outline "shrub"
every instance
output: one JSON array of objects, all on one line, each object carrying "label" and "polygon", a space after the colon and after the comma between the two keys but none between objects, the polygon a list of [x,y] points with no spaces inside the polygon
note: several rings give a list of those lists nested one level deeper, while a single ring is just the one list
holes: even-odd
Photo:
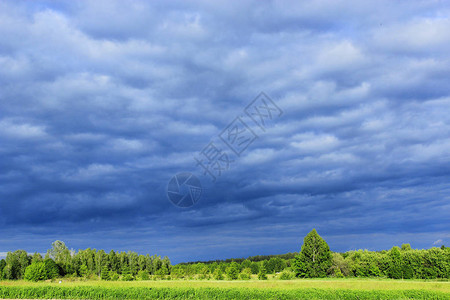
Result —
[{"label": "shrub", "polygon": [[138,276],[140,280],[149,280],[149,273],[146,271],[141,270],[141,271],[138,272]]},{"label": "shrub", "polygon": [[290,280],[294,278],[295,277],[295,273],[291,272],[293,271],[288,271],[286,270],[282,272],[279,277],[280,280]]},{"label": "shrub", "polygon": [[45,259],[44,261],[47,279],[51,279],[55,278],[59,276],[59,269],[56,263],[51,259]]},{"label": "shrub", "polygon": [[334,269],[334,277],[339,278],[343,278],[344,276],[340,269],[339,268],[335,268],[337,269]]},{"label": "shrub", "polygon": [[214,279],[217,280],[223,280],[224,278],[222,271],[221,272],[220,268],[216,268],[216,269],[213,274]]},{"label": "shrub", "polygon": [[258,279],[261,280],[267,280],[266,270],[264,265],[262,265],[258,274]]},{"label": "shrub", "polygon": [[44,262],[35,262],[28,266],[25,270],[25,272],[24,279],[30,281],[38,281],[47,279],[47,274]]},{"label": "shrub", "polygon": [[118,281],[119,280],[119,276],[118,273],[117,273],[113,271],[109,271],[109,274],[110,280],[114,281]]},{"label": "shrub", "polygon": [[249,268],[245,268],[239,275],[239,279],[244,280],[250,280],[251,278],[251,269]]},{"label": "shrub", "polygon": [[134,279],[134,277],[130,274],[126,274],[122,276],[121,280],[124,281],[133,281]]},{"label": "shrub", "polygon": [[236,262],[232,262],[228,268],[227,266],[226,273],[229,280],[234,280],[238,279],[239,271],[240,271],[239,268],[238,264]]}]

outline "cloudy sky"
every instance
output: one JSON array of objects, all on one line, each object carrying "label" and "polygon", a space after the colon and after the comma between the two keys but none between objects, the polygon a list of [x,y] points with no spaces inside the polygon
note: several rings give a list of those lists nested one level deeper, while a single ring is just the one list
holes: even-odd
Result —
[{"label": "cloudy sky", "polygon": [[[221,1],[0,1],[0,255],[15,249],[44,252],[56,238],[65,241],[69,247],[126,250],[169,256],[173,262],[228,258],[299,251],[303,236],[315,227],[335,252],[357,249],[381,250],[406,242],[419,249],[450,243],[450,5],[444,1],[256,1]],[[167,197],[168,181],[179,172],[190,172],[201,181],[203,191],[200,201],[190,208],[175,207]],[[239,156],[229,150],[219,137],[239,115],[256,137]],[[245,115],[245,108],[263,91],[284,113],[273,115],[264,132]],[[211,141],[232,161],[214,182],[194,161]]]}]

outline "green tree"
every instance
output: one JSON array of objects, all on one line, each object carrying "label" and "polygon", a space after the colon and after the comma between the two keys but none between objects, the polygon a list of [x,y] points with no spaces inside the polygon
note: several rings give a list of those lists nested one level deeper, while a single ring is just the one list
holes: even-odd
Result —
[{"label": "green tree", "polygon": [[1,259],[0,262],[0,280],[4,279],[6,278],[3,272],[4,269],[6,265],[6,261],[3,259]]},{"label": "green tree", "polygon": [[217,267],[219,268],[216,268],[213,274],[213,276],[215,280],[223,280],[224,278],[223,273],[221,269],[222,268]]},{"label": "green tree", "polygon": [[155,271],[155,273],[154,274],[159,276],[162,277],[170,274],[171,268],[171,264],[169,259],[167,258],[169,257],[164,257],[161,261],[160,257],[155,257],[153,261],[153,267]]},{"label": "green tree", "polygon": [[22,279],[24,275],[26,267],[30,264],[31,258],[27,254],[26,250],[17,250],[13,252],[8,252],[5,259],[6,265],[3,271],[6,279]]},{"label": "green tree", "polygon": [[239,275],[239,279],[244,280],[250,280],[251,278],[251,269],[249,268],[244,268],[240,274]]},{"label": "green tree", "polygon": [[118,251],[117,256],[119,263],[119,267],[118,272],[120,275],[122,271],[125,266],[129,266],[128,257],[126,253],[127,252],[119,252]]},{"label": "green tree", "polygon": [[390,250],[388,256],[389,254],[390,262],[389,260],[388,275],[389,277],[394,279],[398,279],[402,278],[402,261],[400,249],[399,247],[395,246]]},{"label": "green tree", "polygon": [[184,278],[185,274],[185,268],[181,265],[177,265],[172,268],[171,275],[175,278]]},{"label": "green tree", "polygon": [[129,266],[125,265],[122,269],[122,281],[130,281],[134,280],[134,278],[132,274],[131,275],[131,270]]},{"label": "green tree", "polygon": [[280,272],[286,268],[286,262],[282,259],[279,257],[272,257],[268,262],[269,267],[270,269],[269,273],[276,273]]},{"label": "green tree", "polygon": [[102,271],[105,266],[107,267],[108,263],[108,256],[105,252],[104,250],[100,250],[95,253],[95,260],[96,272],[99,277],[101,276]]},{"label": "green tree", "polygon": [[332,254],[332,265],[330,269],[330,273],[336,275],[338,268],[340,273],[341,274],[345,276],[349,276],[350,274],[350,268],[348,263],[340,253],[334,252]]},{"label": "green tree", "polygon": [[42,255],[39,253],[35,252],[32,256],[31,263],[38,262],[42,262],[43,260]]},{"label": "green tree", "polygon": [[109,271],[106,265],[102,267],[101,274],[101,280],[107,280],[105,281],[111,280],[111,278],[109,272]]},{"label": "green tree", "polygon": [[166,255],[162,260],[162,268],[166,268],[165,275],[169,275],[171,270],[171,263],[168,257]]},{"label": "green tree", "polygon": [[252,262],[250,266],[250,268],[252,272],[252,274],[258,274],[259,272],[260,267],[258,263],[259,262]]},{"label": "green tree", "polygon": [[261,280],[267,280],[267,273],[266,268],[264,264],[261,264],[261,265],[258,275],[258,279]]},{"label": "green tree", "polygon": [[152,258],[152,274],[156,274],[162,266],[162,261],[160,257],[155,255],[153,255]]},{"label": "green tree", "polygon": [[339,268],[335,268],[337,269],[334,269],[334,273],[333,276],[337,278],[343,278],[344,276],[340,269]]},{"label": "green tree", "polygon": [[133,276],[137,275],[137,274],[139,270],[139,266],[138,262],[139,256],[136,252],[130,251],[128,251],[127,255],[128,257],[128,261],[130,269],[130,271]]},{"label": "green tree", "polygon": [[56,264],[60,267],[61,275],[70,274],[74,272],[71,253],[69,249],[67,247],[64,242],[58,240],[52,243],[52,248],[48,250],[46,255],[45,258],[49,258],[53,259]]},{"label": "green tree", "polygon": [[261,263],[262,266],[264,266],[266,273],[269,274],[273,273],[273,271],[269,262],[269,260],[263,260]]},{"label": "green tree", "polygon": [[148,254],[146,254],[145,259],[145,271],[146,269],[149,274],[154,274],[153,264],[152,261],[152,257]]},{"label": "green tree", "polygon": [[26,268],[24,276],[24,279],[30,281],[38,281],[47,279],[47,274],[44,262],[34,262]]},{"label": "green tree", "polygon": [[252,262],[248,259],[245,259],[241,264],[241,266],[243,269],[248,268],[250,268]]},{"label": "green tree", "polygon": [[403,278],[405,279],[420,278],[423,276],[420,274],[420,271],[423,267],[419,250],[409,250],[407,251],[402,251],[401,255],[402,259],[402,263],[403,269],[402,267]]},{"label": "green tree", "polygon": [[114,250],[111,250],[108,255],[108,260],[110,267],[111,270],[115,272],[119,271],[120,269],[120,263],[118,258]]},{"label": "green tree", "polygon": [[89,274],[89,270],[87,266],[84,264],[82,265],[81,265],[80,269],[79,267],[80,276],[86,279],[87,278]]},{"label": "green tree", "polygon": [[138,266],[140,271],[146,270],[147,268],[147,260],[146,256],[142,255],[139,255],[138,260]]},{"label": "green tree", "polygon": [[210,278],[209,273],[209,269],[206,265],[202,264],[203,265],[199,271],[198,274],[199,272],[200,276],[199,279],[208,279]]},{"label": "green tree", "polygon": [[80,273],[80,269],[82,265],[85,265],[87,269],[87,275],[89,275],[96,272],[95,265],[95,253],[96,253],[95,249],[92,249],[88,248],[84,250],[79,250],[77,254],[75,255],[74,259],[74,263],[77,269],[78,269],[78,273]]},{"label": "green tree", "polygon": [[140,270],[138,273],[138,278],[141,280],[148,280],[150,279],[149,274],[148,272],[144,270]]},{"label": "green tree", "polygon": [[303,245],[302,245],[300,253],[295,257],[293,265],[293,269],[296,273],[297,276],[304,277],[325,277],[328,271],[332,264],[332,257],[331,252],[328,245],[323,238],[322,239],[315,229],[314,229],[305,236]]},{"label": "green tree", "polygon": [[110,280],[115,281],[119,280],[119,276],[117,272],[113,271],[109,271],[109,274]]},{"label": "green tree", "polygon": [[411,248],[410,244],[402,244],[401,246],[401,250],[403,251],[407,251],[412,249]]},{"label": "green tree", "polygon": [[232,262],[226,270],[226,273],[229,280],[234,280],[238,279],[238,276],[240,272],[240,268],[238,264],[236,262]]},{"label": "green tree", "polygon": [[52,279],[57,277],[60,275],[60,271],[59,267],[52,259],[48,258],[44,260],[45,269],[46,271],[46,275],[47,279]]}]

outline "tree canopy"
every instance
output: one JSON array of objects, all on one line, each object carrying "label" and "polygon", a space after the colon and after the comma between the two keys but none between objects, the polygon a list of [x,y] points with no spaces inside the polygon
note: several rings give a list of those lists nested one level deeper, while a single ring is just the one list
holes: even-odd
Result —
[{"label": "tree canopy", "polygon": [[299,255],[295,257],[294,261],[293,268],[297,275],[301,277],[326,277],[328,269],[331,267],[332,261],[332,257],[330,249],[328,245],[323,238],[319,235],[315,229],[314,229],[305,236],[303,245],[302,246]]}]

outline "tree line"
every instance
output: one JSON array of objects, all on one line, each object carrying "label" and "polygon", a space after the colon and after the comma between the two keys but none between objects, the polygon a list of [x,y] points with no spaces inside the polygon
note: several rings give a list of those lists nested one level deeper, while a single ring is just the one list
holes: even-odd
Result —
[{"label": "tree line", "polygon": [[297,277],[307,278],[324,277],[380,277],[398,279],[425,279],[450,278],[450,248],[445,246],[422,250],[412,249],[409,244],[404,244],[400,247],[395,246],[389,250],[375,251],[361,250],[349,251],[344,253],[332,252],[324,239],[314,229],[305,236],[300,252],[293,254],[266,256],[256,256],[245,259],[234,259],[223,261],[214,261],[180,264],[174,266],[172,272],[175,277],[207,279],[245,279],[250,277],[246,274],[255,275],[260,279],[265,279],[267,274],[271,274],[280,279],[291,279]]},{"label": "tree line", "polygon": [[241,263],[246,260],[248,260],[252,262],[257,262],[266,260],[270,260],[272,258],[280,258],[286,260],[293,259],[299,253],[295,252],[290,252],[285,254],[271,255],[261,255],[251,256],[247,258],[233,258],[222,260],[197,261],[191,262],[186,262],[180,263],[181,265],[198,264],[198,263],[209,264],[218,263],[216,264],[223,263],[229,263],[234,262]]},{"label": "tree line", "polygon": [[265,280],[269,275],[278,279],[329,277],[380,277],[398,279],[450,279],[450,248],[445,246],[422,250],[412,249],[409,244],[404,244],[400,247],[395,246],[389,250],[378,251],[358,250],[342,253],[332,252],[324,239],[314,229],[305,236],[300,252],[280,255],[254,256],[247,258],[188,263],[182,263],[172,266],[169,259],[154,255],[139,255],[135,252],[116,252],[112,250],[106,254],[104,250],[88,249],[75,252],[68,249],[62,241],[54,242],[44,258],[39,254],[28,255],[24,250],[9,252],[4,260],[0,260],[0,279],[9,279],[45,280],[64,276],[108,280],[188,279],[243,280],[254,278]]},{"label": "tree line", "polygon": [[112,249],[108,254],[103,250],[90,249],[80,250],[77,252],[68,249],[64,242],[60,241],[55,241],[44,257],[38,253],[30,255],[25,250],[19,250],[12,252],[8,252],[5,259],[0,260],[0,279],[7,279],[11,280],[24,279],[37,281],[67,276],[72,277],[92,278],[99,277],[105,280],[132,280],[139,276],[141,278],[148,278],[151,274],[162,277],[170,274],[172,266],[170,260],[166,257],[162,258],[156,255],[139,255],[138,253],[130,251],[126,252],[116,252]]},{"label": "tree line", "polygon": [[450,278],[450,248],[443,246],[440,248],[435,247],[425,250],[413,250],[409,244],[404,244],[400,247],[395,246],[389,250],[377,251],[360,250],[341,253],[335,253],[331,252],[328,245],[323,238],[319,236],[314,228],[305,238],[300,252],[293,262],[293,269],[297,277],[324,277],[328,276],[341,277],[384,277],[396,279],[423,279]]}]

